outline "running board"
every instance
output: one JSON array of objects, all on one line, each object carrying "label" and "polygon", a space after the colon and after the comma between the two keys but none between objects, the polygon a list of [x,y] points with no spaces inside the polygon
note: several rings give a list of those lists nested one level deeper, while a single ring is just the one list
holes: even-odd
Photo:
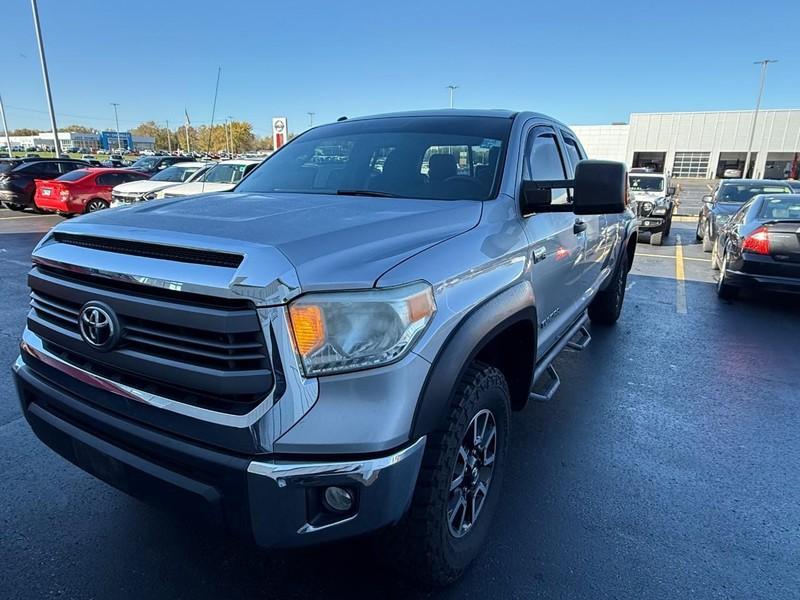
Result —
[{"label": "running board", "polygon": [[554,367],[550,364],[546,368],[545,372],[550,379],[546,389],[541,392],[530,391],[528,399],[540,402],[547,402],[551,400],[560,387],[561,381]]},{"label": "running board", "polygon": [[[529,399],[535,401],[546,402],[551,400],[560,387],[561,381],[552,363],[562,350],[567,347],[576,351],[583,351],[591,341],[591,336],[586,328],[588,316],[585,312],[546,354],[538,363],[535,368]],[[542,392],[533,391],[537,383],[546,373],[550,381]],[[581,336],[576,341],[572,341],[577,335]]]}]

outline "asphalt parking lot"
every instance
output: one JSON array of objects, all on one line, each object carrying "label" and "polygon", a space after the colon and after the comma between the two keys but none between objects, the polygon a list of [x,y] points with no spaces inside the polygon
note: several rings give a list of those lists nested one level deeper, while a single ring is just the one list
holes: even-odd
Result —
[{"label": "asphalt parking lot", "polygon": [[512,422],[511,460],[489,546],[463,580],[441,592],[421,592],[375,563],[367,542],[355,542],[297,552],[272,553],[254,549],[211,529],[132,500],[69,464],[37,441],[18,412],[10,371],[27,311],[26,271],[32,246],[58,218],[0,211],[0,363],[0,552],[0,598],[357,598],[361,597],[522,598],[800,598],[800,312],[796,298],[748,294],[732,304],[717,300],[709,258],[694,240],[694,223],[676,222],[665,246],[639,245],[620,324],[612,329],[593,329],[594,341],[584,353],[565,353],[556,363],[564,385],[550,404],[531,404]]}]

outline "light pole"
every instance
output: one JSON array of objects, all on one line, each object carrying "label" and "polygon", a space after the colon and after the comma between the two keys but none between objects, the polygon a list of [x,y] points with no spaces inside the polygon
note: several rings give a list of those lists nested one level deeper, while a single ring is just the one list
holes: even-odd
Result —
[{"label": "light pole", "polygon": [[228,126],[228,133],[230,141],[229,144],[229,155],[232,156],[234,151],[234,145],[232,127],[232,122],[233,116],[227,116]]},{"label": "light pole", "polygon": [[4,107],[2,99],[2,96],[0,96],[0,117],[2,117],[2,122],[7,145],[8,154],[9,158],[12,158],[12,148],[10,139],[6,120]]},{"label": "light pole", "polygon": [[452,109],[454,106],[454,92],[459,86],[450,84],[446,87],[449,89],[449,107]]},{"label": "light pole", "polygon": [[168,145],[168,151],[171,155],[172,154],[171,143],[171,137],[169,125],[169,121],[167,119],[166,121],[166,129]]},{"label": "light pole", "polygon": [[309,128],[312,128],[313,126],[313,118],[316,113],[314,112],[307,112],[307,114],[309,117]]},{"label": "light pole", "polygon": [[56,122],[48,73],[43,42],[42,38],[37,4],[36,0],[31,0],[32,9],[36,35],[40,57],[42,71],[49,111],[50,120],[54,138],[54,146],[55,156],[59,157],[61,153],[61,149],[58,135]]},{"label": "light pole", "polygon": [[759,90],[750,133],[747,152],[742,177],[747,179],[749,168],[752,148],[760,105],[765,84],[766,73],[768,64],[778,62],[777,60],[769,59],[765,59],[760,61],[756,61],[752,64],[760,64],[761,66]]},{"label": "light pole", "polygon": [[114,107],[115,121],[116,125],[117,141],[118,142],[117,147],[118,153],[121,149],[121,142],[119,126],[118,119],[118,113],[117,109],[120,103],[111,102],[110,104]]}]

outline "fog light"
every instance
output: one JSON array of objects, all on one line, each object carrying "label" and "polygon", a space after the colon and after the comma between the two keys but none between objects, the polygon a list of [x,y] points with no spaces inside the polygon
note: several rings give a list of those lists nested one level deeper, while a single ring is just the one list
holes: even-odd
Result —
[{"label": "fog light", "polygon": [[326,507],[335,512],[347,512],[353,507],[353,497],[351,492],[344,488],[336,486],[332,486],[325,489],[324,496],[324,500]]}]

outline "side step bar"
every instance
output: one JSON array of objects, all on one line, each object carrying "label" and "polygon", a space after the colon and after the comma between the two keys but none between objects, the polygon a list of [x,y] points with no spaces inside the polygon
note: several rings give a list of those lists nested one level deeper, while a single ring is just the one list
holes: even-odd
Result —
[{"label": "side step bar", "polygon": [[[531,390],[529,394],[529,400],[544,402],[550,401],[559,389],[561,381],[552,363],[565,347],[577,351],[581,351],[587,348],[592,338],[586,327],[588,316],[585,312],[546,354],[536,365]],[[544,390],[534,391],[535,386],[546,373],[549,380]],[[579,335],[577,340],[572,339]]]}]

